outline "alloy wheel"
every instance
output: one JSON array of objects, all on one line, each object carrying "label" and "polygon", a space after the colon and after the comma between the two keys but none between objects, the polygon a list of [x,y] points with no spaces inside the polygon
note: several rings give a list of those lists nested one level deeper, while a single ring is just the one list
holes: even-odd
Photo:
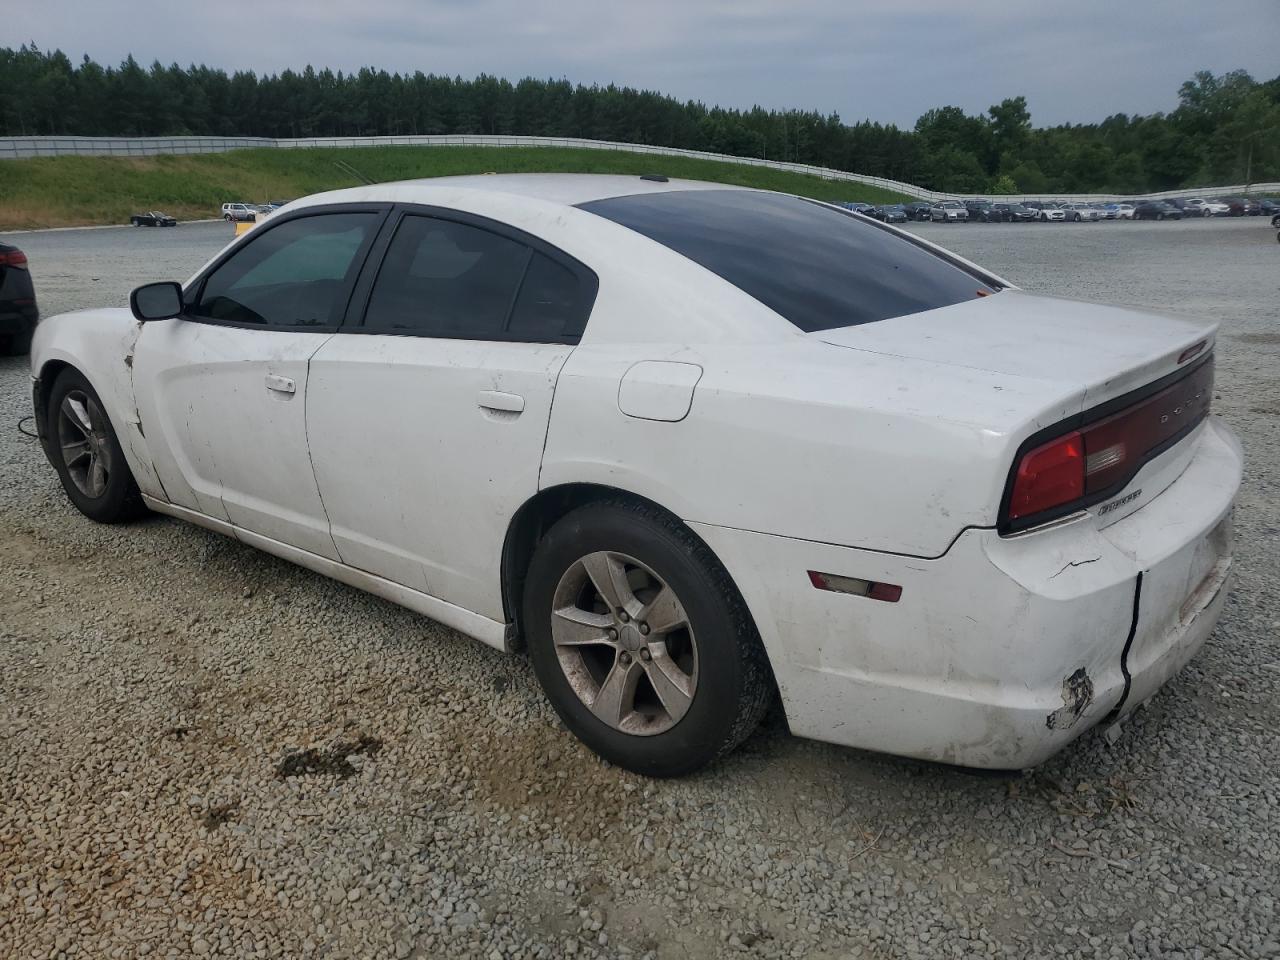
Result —
[{"label": "alloy wheel", "polygon": [[600,551],[581,557],[564,572],[554,594],[551,616],[552,638],[558,661],[574,694],[601,722],[624,733],[647,736],[663,733],[675,726],[690,708],[698,683],[698,647],[684,607],[673,588],[638,560],[618,552]]},{"label": "alloy wheel", "polygon": [[58,412],[57,434],[62,460],[73,483],[84,496],[94,499],[100,498],[105,492],[112,467],[106,420],[96,400],[79,390],[71,390],[64,397]]}]

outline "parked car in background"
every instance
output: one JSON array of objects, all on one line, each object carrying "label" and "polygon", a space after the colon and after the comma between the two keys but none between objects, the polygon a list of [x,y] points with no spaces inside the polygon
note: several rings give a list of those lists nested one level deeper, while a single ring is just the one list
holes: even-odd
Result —
[{"label": "parked car in background", "polygon": [[969,214],[969,222],[1000,222],[1001,216],[990,201],[983,199],[971,199],[962,202]]},{"label": "parked car in background", "polygon": [[849,201],[839,205],[853,212],[870,216],[872,211],[875,209],[874,205],[863,202]]},{"label": "parked car in background", "polygon": [[236,222],[256,220],[257,208],[247,203],[236,202],[234,203],[223,203],[221,210],[223,219]]},{"label": "parked car in background", "polygon": [[1230,205],[1222,201],[1222,198],[1206,198],[1203,205],[1206,212],[1205,216],[1225,216],[1230,214]]},{"label": "parked car in background", "polygon": [[150,211],[145,213],[132,215],[130,221],[133,226],[162,227],[172,227],[177,225],[177,219],[159,211]]},{"label": "parked car in background", "polygon": [[1135,205],[1133,219],[1138,220],[1160,220],[1173,219],[1178,220],[1183,219],[1183,212],[1169,202],[1162,200],[1146,200]]},{"label": "parked car in background", "polygon": [[1273,198],[1260,198],[1258,202],[1260,207],[1260,214],[1266,216],[1271,216],[1280,212],[1280,202]]},{"label": "parked car in background", "polygon": [[[1134,711],[1196,655],[1225,606],[1231,567],[1231,512],[1244,462],[1234,433],[1211,413],[1216,324],[1021,292],[989,271],[832,207],[777,193],[629,176],[540,175],[458,177],[358,187],[304,199],[235,240],[187,282],[136,287],[128,309],[100,308],[43,320],[33,341],[33,409],[42,446],[71,504],[96,522],[123,521],[147,508],[196,523],[413,609],[505,652],[522,648],[562,723],[607,761],[648,776],[684,775],[729,754],[777,701],[792,734],[960,765],[1014,770],[1039,764],[1091,728]],[[488,724],[489,690],[456,730]]]},{"label": "parked car in background", "polygon": [[1034,221],[1038,215],[1037,211],[1021,203],[1005,202],[995,202],[992,206],[999,213],[1001,221],[1008,222],[1021,222]]},{"label": "parked car in background", "polygon": [[1067,217],[1066,211],[1056,204],[1048,202],[1044,202],[1039,206],[1038,219],[1043,222],[1058,221],[1065,221]]},{"label": "parked car in background", "polygon": [[930,209],[930,219],[934,222],[966,222],[969,218],[969,212],[961,201],[943,201],[933,205]]},{"label": "parked car in background", "polygon": [[907,221],[908,217],[905,209],[902,204],[894,204],[878,207],[876,207],[872,215],[877,219],[887,223],[903,223]]},{"label": "parked car in background", "polygon": [[1066,219],[1072,222],[1096,222],[1103,218],[1101,211],[1090,203],[1082,202],[1070,202],[1062,205],[1062,210]]},{"label": "parked car in background", "polygon": [[16,246],[0,242],[0,353],[12,355],[22,355],[27,353],[39,318],[33,283],[26,254]]},{"label": "parked car in background", "polygon": [[1114,219],[1121,220],[1130,220],[1134,218],[1134,214],[1135,208],[1134,204],[1126,202],[1116,202],[1107,205],[1109,212],[1114,214]]},{"label": "parked car in background", "polygon": [[1220,202],[1226,205],[1228,209],[1224,215],[1233,217],[1246,215],[1248,211],[1248,202],[1243,197],[1226,197],[1220,198]]},{"label": "parked car in background", "polygon": [[933,204],[923,201],[915,201],[906,204],[904,208],[909,219],[913,221],[926,221],[930,220],[930,211]]},{"label": "parked car in background", "polygon": [[1185,216],[1197,216],[1206,217],[1213,215],[1207,200],[1203,198],[1187,198],[1181,201],[1171,201],[1182,210]]}]

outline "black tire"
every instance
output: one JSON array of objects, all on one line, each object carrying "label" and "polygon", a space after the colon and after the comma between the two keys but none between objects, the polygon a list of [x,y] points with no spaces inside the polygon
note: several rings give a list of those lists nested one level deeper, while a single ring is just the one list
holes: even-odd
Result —
[{"label": "black tire", "polygon": [[[567,514],[552,527],[538,545],[528,571],[523,600],[523,626],[534,670],[547,696],[565,726],[596,753],[613,764],[643,775],[662,777],[684,776],[728,755],[754,731],[774,696],[775,687],[762,643],[740,593],[712,551],[681,522],[655,506],[623,499],[588,504]],[[646,566],[673,590],[684,608],[697,651],[697,680],[686,712],[667,730],[646,735],[623,732],[596,716],[574,690],[558,657],[552,633],[552,602],[564,576],[583,558],[599,551],[623,554]],[[614,657],[605,646],[602,656]]]},{"label": "black tire", "polygon": [[[73,505],[88,518],[100,523],[117,523],[134,519],[146,513],[146,507],[123,454],[115,431],[96,392],[83,375],[73,368],[68,368],[58,375],[49,393],[49,404],[46,411],[46,427],[50,457],[66,492]],[[94,426],[101,439],[99,456],[104,458],[106,474],[104,489],[97,497],[81,490],[71,475],[60,438],[60,419],[64,401],[69,394],[85,396],[96,405],[99,416]]]},{"label": "black tire", "polygon": [[0,355],[17,356],[27,355],[30,351],[34,330],[28,330],[23,332],[0,337]]}]

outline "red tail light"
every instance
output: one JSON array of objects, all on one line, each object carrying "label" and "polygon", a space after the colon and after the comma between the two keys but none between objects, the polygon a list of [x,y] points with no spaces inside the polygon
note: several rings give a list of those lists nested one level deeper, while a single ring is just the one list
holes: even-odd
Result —
[{"label": "red tail light", "polygon": [[1009,519],[1017,519],[1040,513],[1074,501],[1083,496],[1085,487],[1085,460],[1083,440],[1079,432],[1073,432],[1027,452],[1018,464],[1008,511]]},{"label": "red tail light", "polygon": [[1111,497],[1122,489],[1145,463],[1173,445],[1208,414],[1213,388],[1213,361],[1211,355],[1173,383],[1130,402],[1111,403],[1096,412],[1091,422],[1087,413],[1084,424],[1025,452],[1016,463],[1001,527],[1005,529],[1021,529]]},{"label": "red tail light", "polygon": [[28,260],[25,254],[20,250],[12,250],[7,252],[0,252],[0,267],[5,265],[25,269],[28,267]]}]

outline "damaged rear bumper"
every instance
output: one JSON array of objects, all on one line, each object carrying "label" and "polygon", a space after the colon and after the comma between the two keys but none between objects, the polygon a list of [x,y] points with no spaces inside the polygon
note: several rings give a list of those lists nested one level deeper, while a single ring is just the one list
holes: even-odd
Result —
[{"label": "damaged rear bumper", "polygon": [[[1243,470],[1240,447],[1228,428],[1211,419],[1191,442],[1197,447],[1179,478],[1142,508],[1104,527],[1091,512],[1021,535],[1003,538],[990,529],[968,529],[939,559],[925,560],[696,524],[694,528],[726,563],[752,612],[774,668],[791,731],[798,736],[970,767],[1014,769],[1037,765],[1102,720],[1131,711],[1186,664],[1208,637],[1222,608],[1230,576],[1230,509]],[[807,570],[900,585],[902,597],[895,604],[812,588]]]}]

